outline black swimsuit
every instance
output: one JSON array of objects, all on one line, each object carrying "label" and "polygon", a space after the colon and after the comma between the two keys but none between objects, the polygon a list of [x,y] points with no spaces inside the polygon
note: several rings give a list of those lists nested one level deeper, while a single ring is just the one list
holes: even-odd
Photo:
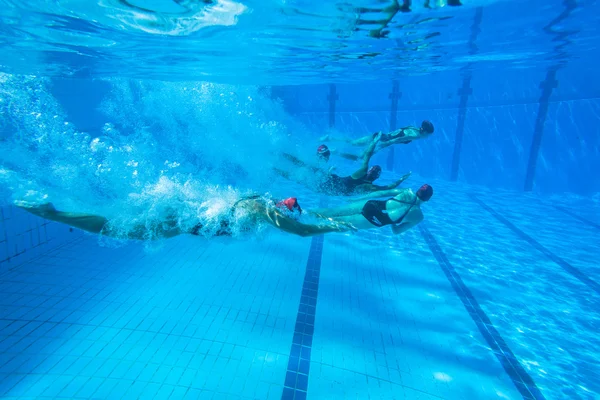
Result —
[{"label": "black swimsuit", "polygon": [[[399,138],[406,136],[405,132],[403,131],[407,128],[402,128],[398,130],[396,134],[381,134],[380,140],[378,140],[382,143],[388,142],[396,139]],[[407,142],[402,142],[402,144],[407,144],[411,142],[412,141],[405,141]],[[375,133],[374,132],[373,137],[374,139],[378,134],[379,133]]]},{"label": "black swimsuit", "polygon": [[351,176],[343,177],[333,174],[332,174],[327,177],[327,179],[319,185],[320,190],[328,194],[337,195],[352,195],[355,191],[358,186],[365,184],[370,184],[371,182],[365,180],[366,176],[365,178],[357,179],[352,178]]},{"label": "black swimsuit", "polygon": [[[402,221],[416,203],[416,197],[413,203],[407,203],[393,198],[386,200],[370,200],[366,202],[362,209],[361,213],[369,222],[378,227],[401,223]],[[399,219],[395,221],[390,218],[386,206],[388,201],[394,201],[405,204],[409,204],[410,206],[406,211]]]},{"label": "black swimsuit", "polygon": [[[233,233],[231,229],[229,220],[224,218],[225,219],[221,219],[219,223],[220,225],[214,236],[232,236]],[[229,216],[233,215],[238,204],[243,201],[252,199],[256,199],[262,197],[259,195],[254,195],[252,196],[244,197],[235,202],[229,211]],[[199,223],[192,228],[189,233],[193,235],[199,236],[201,231],[204,227],[203,223]]]}]

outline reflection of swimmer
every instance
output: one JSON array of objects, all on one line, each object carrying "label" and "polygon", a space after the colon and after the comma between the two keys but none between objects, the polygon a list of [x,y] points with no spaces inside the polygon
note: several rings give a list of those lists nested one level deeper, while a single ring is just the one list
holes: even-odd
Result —
[{"label": "reflection of swimmer", "polygon": [[[423,214],[420,207],[422,203],[427,201],[433,196],[433,188],[429,185],[425,184],[415,193],[410,189],[395,190],[395,196],[385,200],[371,200],[354,202],[342,207],[330,209],[316,209],[311,211],[323,218],[329,218],[337,223],[343,223],[348,224],[359,230],[377,228],[390,225],[394,234],[401,233],[415,226],[423,220]],[[370,195],[368,197],[374,197]]]},{"label": "reflection of swimmer", "polygon": [[[230,209],[230,213],[216,223],[198,224],[187,230],[182,230],[175,218],[167,218],[161,221],[156,221],[154,230],[151,235],[145,223],[135,227],[126,235],[127,239],[143,240],[153,238],[157,239],[170,238],[183,234],[201,235],[228,236],[233,236],[232,217],[238,211],[244,213],[246,223],[241,223],[238,228],[243,232],[247,232],[257,227],[259,223],[265,222],[283,231],[305,237],[332,232],[340,232],[352,230],[352,227],[344,223],[337,223],[327,219],[322,219],[322,225],[300,223],[297,219],[302,211],[295,197],[278,202],[268,201],[258,196],[243,198],[234,203]],[[121,234],[111,225],[111,221],[103,216],[59,211],[50,203],[38,205],[25,202],[16,202],[17,206],[33,214],[46,219],[62,223],[93,233],[122,238]]]},{"label": "reflection of swimmer", "polygon": [[[423,121],[420,128],[409,126],[385,134],[381,134],[381,138],[375,152],[396,144],[407,144],[414,140],[426,138],[434,132],[434,127],[432,123],[428,121]],[[331,137],[327,135],[320,138],[320,141],[339,141],[347,143],[354,146],[364,146],[369,144],[378,133],[362,137],[357,139],[353,139],[344,137]]]},{"label": "reflection of swimmer", "polygon": [[[380,177],[382,169],[377,165],[369,168],[369,162],[382,135],[378,133],[373,140],[371,137],[371,144],[365,152],[360,168],[349,176],[341,176],[331,173],[319,168],[306,165],[297,159],[291,160],[296,166],[307,168],[318,177],[318,182],[310,188],[326,194],[348,196],[359,194],[372,193],[394,189],[410,176],[410,172],[397,181],[388,185],[376,185],[372,183]],[[319,156],[326,162],[329,158],[330,152],[325,145],[320,145],[317,151]],[[280,175],[288,179],[292,179],[292,174],[277,168],[274,170]],[[298,183],[306,184],[307,180],[303,180]]]}]

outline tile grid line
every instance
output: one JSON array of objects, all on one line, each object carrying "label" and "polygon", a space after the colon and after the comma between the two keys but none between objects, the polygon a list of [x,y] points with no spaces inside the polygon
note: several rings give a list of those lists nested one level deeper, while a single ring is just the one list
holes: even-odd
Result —
[{"label": "tile grid line", "polygon": [[516,358],[514,354],[494,326],[458,273],[449,261],[436,240],[425,226],[422,223],[419,227],[421,233],[441,268],[469,314],[504,369],[517,389],[526,400],[544,400],[545,398],[531,377]]}]

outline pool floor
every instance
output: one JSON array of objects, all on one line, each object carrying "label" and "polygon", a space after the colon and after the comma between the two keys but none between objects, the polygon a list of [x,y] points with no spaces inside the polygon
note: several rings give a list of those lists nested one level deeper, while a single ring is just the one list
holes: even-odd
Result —
[{"label": "pool floor", "polygon": [[387,230],[303,238],[272,232],[261,240],[239,241],[182,237],[163,242],[162,247],[149,250],[138,244],[102,248],[94,235],[84,235],[0,275],[0,398],[5,399],[81,398],[116,399],[151,398],[236,399],[600,399],[598,355],[600,323],[599,209],[581,199],[542,199],[532,195],[488,191],[435,182],[436,196],[424,208],[426,222],[396,238]]}]

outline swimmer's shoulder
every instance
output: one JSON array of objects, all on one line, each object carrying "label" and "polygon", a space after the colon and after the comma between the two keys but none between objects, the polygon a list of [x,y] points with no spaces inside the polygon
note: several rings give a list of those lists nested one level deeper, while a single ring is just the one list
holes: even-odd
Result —
[{"label": "swimmer's shoulder", "polygon": [[400,192],[393,197],[395,199],[404,202],[409,202],[413,200],[415,196],[414,192],[409,188],[403,188],[405,189],[400,189]]}]

